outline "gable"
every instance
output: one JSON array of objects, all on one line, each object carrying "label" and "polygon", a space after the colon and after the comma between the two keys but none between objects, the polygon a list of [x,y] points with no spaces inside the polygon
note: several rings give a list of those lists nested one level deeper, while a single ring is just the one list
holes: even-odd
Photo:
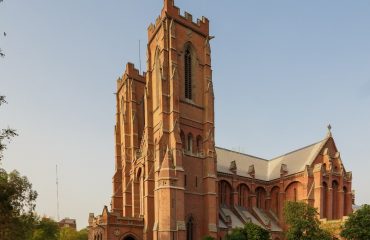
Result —
[{"label": "gable", "polygon": [[269,181],[280,178],[282,164],[288,175],[299,173],[304,171],[307,166],[313,166],[318,163],[326,163],[329,167],[329,162],[325,161],[323,156],[326,154],[331,156],[332,162],[332,167],[341,170],[343,166],[333,138],[332,138],[330,133],[326,138],[318,142],[269,160],[217,147],[216,149],[217,157],[217,171],[222,173],[233,174],[233,173],[230,169],[231,162],[235,161],[236,167],[236,174],[240,176],[251,177],[248,173],[251,166],[254,166],[255,178],[260,180]]}]

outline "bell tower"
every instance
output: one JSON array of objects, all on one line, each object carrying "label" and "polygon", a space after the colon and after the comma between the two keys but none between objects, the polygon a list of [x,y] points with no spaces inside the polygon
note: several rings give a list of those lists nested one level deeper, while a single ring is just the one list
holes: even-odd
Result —
[{"label": "bell tower", "polygon": [[164,0],[164,6],[160,15],[155,23],[149,26],[148,31],[146,89],[146,131],[148,142],[152,143],[154,147],[148,147],[148,151],[153,151],[154,175],[154,209],[153,240],[163,239],[185,240],[200,239],[205,236],[217,237],[217,226],[218,212],[216,190],[216,161],[214,139],[214,98],[212,80],[209,22],[205,17],[194,22],[191,14],[187,13],[180,15],[180,11],[174,4],[173,0]]}]

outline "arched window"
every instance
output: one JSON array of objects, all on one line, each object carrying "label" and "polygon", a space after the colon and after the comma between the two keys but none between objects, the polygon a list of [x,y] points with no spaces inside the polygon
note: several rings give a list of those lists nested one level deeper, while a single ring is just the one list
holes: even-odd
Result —
[{"label": "arched window", "polygon": [[193,151],[193,136],[190,132],[188,135],[187,144],[187,151],[190,153],[194,152]]},{"label": "arched window", "polygon": [[266,192],[264,188],[260,187],[259,187],[255,190],[256,194],[257,208],[264,209],[266,208],[265,205],[266,196]]},{"label": "arched window", "polygon": [[230,184],[226,181],[222,180],[223,181],[219,182],[219,204],[223,206],[230,206],[232,202],[232,194],[231,196],[232,189]]},{"label": "arched window", "polygon": [[280,211],[279,207],[280,203],[279,205],[279,196],[280,188],[278,186],[274,186],[276,187],[273,187],[270,194],[271,198],[271,208],[274,213],[278,216],[279,216],[279,209]]},{"label": "arched window", "polygon": [[323,182],[322,187],[322,212],[321,217],[323,218],[327,218],[327,208],[328,206],[327,207],[328,202],[327,204],[328,187],[326,182]]},{"label": "arched window", "polygon": [[156,107],[159,105],[160,99],[160,84],[162,80],[161,71],[161,69],[159,55],[160,54],[158,48],[155,54],[154,71],[155,69],[155,79],[154,84],[156,85],[152,87],[155,87],[155,94],[154,103],[154,107]]},{"label": "arched window", "polygon": [[130,236],[126,236],[123,240],[135,240],[135,238],[133,236],[129,235]]},{"label": "arched window", "polygon": [[288,201],[292,201],[296,202],[302,200],[303,191],[302,193],[303,186],[300,182],[296,181],[291,183],[286,187],[285,192],[285,199]]},{"label": "arched window", "polygon": [[338,182],[333,180],[332,185],[332,216],[333,219],[337,219],[339,218],[338,209]]},{"label": "arched window", "polygon": [[186,239],[189,240],[193,240],[194,234],[194,221],[192,216],[190,216],[186,224]]},{"label": "arched window", "polygon": [[191,100],[192,98],[192,69],[191,65],[192,61],[190,47],[187,47],[185,51],[184,59],[185,83],[185,98]]},{"label": "arched window", "polygon": [[185,151],[186,148],[185,135],[183,131],[181,129],[180,136],[182,144],[182,147]]},{"label": "arched window", "polygon": [[139,182],[139,187],[138,191],[139,197],[139,214],[142,215],[144,214],[143,207],[144,209],[144,195],[143,197],[144,189],[144,185],[143,181],[144,179],[142,170],[141,167],[138,171],[137,175],[137,179]]},{"label": "arched window", "polygon": [[198,135],[196,141],[196,148],[197,148],[196,150],[198,154],[199,154],[203,152],[203,141],[202,137]]},{"label": "arched window", "polygon": [[238,205],[245,208],[249,207],[249,189],[246,184],[240,184],[238,187]]}]

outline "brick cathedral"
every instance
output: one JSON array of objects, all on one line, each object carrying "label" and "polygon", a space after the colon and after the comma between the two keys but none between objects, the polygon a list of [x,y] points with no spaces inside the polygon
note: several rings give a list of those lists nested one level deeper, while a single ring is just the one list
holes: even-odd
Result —
[{"label": "brick cathedral", "polygon": [[194,22],[190,13],[180,15],[180,11],[174,4],[173,0],[164,0],[164,6],[155,23],[150,25],[148,29],[147,60],[147,71],[142,74],[129,62],[122,77],[117,80],[115,140],[115,170],[113,178],[113,191],[111,207],[104,207],[100,216],[89,215],[89,240],[200,240],[205,236],[211,236],[218,240],[223,238],[231,228],[241,227],[247,222],[252,222],[270,231],[273,240],[284,239],[285,226],[282,212],[284,201],[304,201],[318,209],[320,219],[339,220],[352,212],[351,172],[347,172],[344,167],[330,130],[325,138],[318,142],[276,158],[268,160],[221,148],[215,146],[214,94],[212,80],[211,55],[209,28],[209,22],[206,17]]}]

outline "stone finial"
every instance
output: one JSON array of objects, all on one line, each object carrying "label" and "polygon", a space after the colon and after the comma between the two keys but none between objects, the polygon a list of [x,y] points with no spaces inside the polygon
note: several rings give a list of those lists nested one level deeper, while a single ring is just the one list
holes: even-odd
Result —
[{"label": "stone finial", "polygon": [[255,174],[255,170],[254,165],[250,165],[248,170],[248,174],[254,178]]},{"label": "stone finial", "polygon": [[332,132],[331,131],[332,127],[331,124],[328,124],[327,128],[328,130],[327,137],[332,137]]},{"label": "stone finial", "polygon": [[281,164],[280,174],[282,175],[286,175],[288,173],[288,169],[286,164]]},{"label": "stone finial", "polygon": [[94,213],[89,213],[89,217],[88,220],[89,226],[92,226],[94,219],[95,218]]},{"label": "stone finial", "polygon": [[237,168],[236,161],[231,161],[230,165],[229,170],[235,174],[237,172]]}]

